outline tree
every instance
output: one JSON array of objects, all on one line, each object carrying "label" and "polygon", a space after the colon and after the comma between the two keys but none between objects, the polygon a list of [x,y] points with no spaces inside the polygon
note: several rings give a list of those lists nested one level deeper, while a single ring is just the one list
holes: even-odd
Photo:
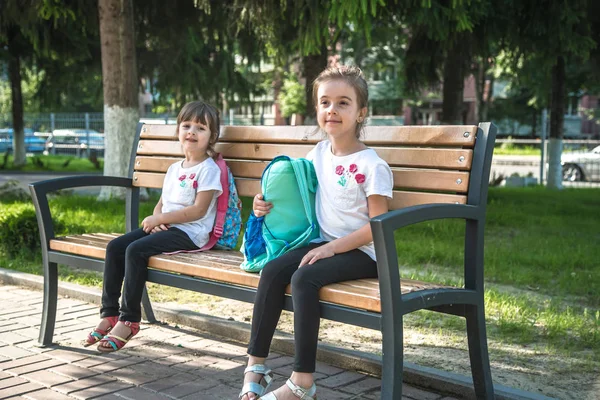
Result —
[{"label": "tree", "polygon": [[[132,146],[138,120],[138,86],[133,17],[133,5],[131,0],[98,0],[98,7],[102,61],[104,104],[105,139],[106,143],[105,151],[104,174],[112,176],[127,176]],[[125,194],[122,188],[103,187],[98,199],[104,200],[114,196],[121,197]]]},{"label": "tree", "polygon": [[537,61],[538,68],[550,70],[550,79],[543,84],[551,88],[550,101],[550,125],[548,187],[554,189],[562,189],[562,175],[561,162],[564,115],[566,96],[566,69],[568,64],[587,60],[591,52],[599,44],[592,38],[592,18],[598,18],[592,14],[597,2],[589,0],[540,0],[525,2],[506,0],[502,6],[514,17],[507,32],[506,43],[513,65],[517,66],[525,59],[533,56]]}]

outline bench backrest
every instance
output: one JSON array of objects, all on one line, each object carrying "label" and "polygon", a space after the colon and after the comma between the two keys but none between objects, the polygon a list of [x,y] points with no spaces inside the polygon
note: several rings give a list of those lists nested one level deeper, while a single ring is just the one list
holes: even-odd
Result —
[{"label": "bench backrest", "polygon": [[[485,206],[494,138],[489,138],[490,124],[485,123],[478,126],[404,126],[392,127],[376,126],[366,127],[363,142],[375,150],[391,167],[394,175],[394,193],[389,205],[391,210],[414,205],[433,203],[455,203]],[[304,157],[324,135],[312,126],[223,126],[216,150],[223,154],[235,178],[240,196],[253,196],[260,191],[260,177],[266,165],[276,156]],[[139,124],[133,151],[130,172],[135,187],[161,188],[166,170],[174,162],[183,156],[174,125]]]}]

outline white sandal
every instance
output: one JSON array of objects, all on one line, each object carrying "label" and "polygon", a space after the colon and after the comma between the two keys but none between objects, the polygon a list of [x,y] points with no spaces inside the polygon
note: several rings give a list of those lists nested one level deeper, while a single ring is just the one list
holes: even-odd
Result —
[{"label": "white sandal", "polygon": [[[248,382],[244,384],[242,389],[238,397],[239,400],[245,395],[252,393],[256,394],[257,398],[261,397],[268,390],[272,383],[273,379],[273,372],[269,369],[263,364],[256,364],[247,367],[244,371],[244,377],[247,372],[251,372],[263,375],[263,377],[260,382]],[[264,385],[261,383],[264,381]]]},{"label": "white sandal", "polygon": [[[297,397],[302,400],[317,400],[316,393],[316,385],[313,383],[310,388],[304,388],[297,385],[291,381],[291,379],[286,380],[286,384],[291,390],[293,394]],[[277,400],[277,398],[272,391],[265,396],[259,398],[262,400]]]}]

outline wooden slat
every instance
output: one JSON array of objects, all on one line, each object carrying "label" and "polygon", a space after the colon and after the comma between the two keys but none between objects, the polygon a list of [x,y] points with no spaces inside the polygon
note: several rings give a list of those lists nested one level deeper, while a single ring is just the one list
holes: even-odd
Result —
[{"label": "wooden slat", "polygon": [[380,147],[372,147],[381,158],[387,162],[390,167],[411,167],[426,168],[449,169],[455,169],[463,171],[468,171],[471,167],[473,150],[463,149],[418,148],[402,148]]},{"label": "wooden slat", "polygon": [[[393,168],[394,178],[394,187],[408,189],[450,191],[462,193],[466,193],[468,188],[469,176],[469,172],[414,169],[403,169]],[[264,168],[268,165],[269,161],[250,161],[234,160],[228,159],[227,164],[236,178],[261,178]],[[162,172],[166,172],[169,166],[178,159],[177,158],[165,157],[137,156],[135,163],[135,171]]]},{"label": "wooden slat", "polygon": [[[454,146],[474,147],[477,126],[368,126],[365,130],[365,134],[361,139],[368,145],[412,145]],[[220,140],[235,142],[288,143],[308,143],[313,144],[323,139],[324,135],[320,131],[315,134],[316,126],[222,126]],[[176,129],[175,125],[144,125],[141,135],[141,139],[164,139],[177,140]]]},{"label": "wooden slat", "polygon": [[[472,149],[414,148],[372,147],[380,157],[386,161],[391,167],[413,167],[447,169],[470,170],[472,159]],[[296,158],[306,156],[313,146],[307,145],[262,144],[251,143],[219,143],[215,146],[217,151],[222,153],[225,158],[257,160],[270,160],[281,155],[285,155]],[[138,146],[138,154],[143,155],[176,156],[182,156],[181,148],[178,142],[172,142],[160,140],[154,141],[142,140]]]},{"label": "wooden slat", "polygon": [[394,187],[398,188],[422,190],[452,191],[465,194],[468,190],[469,178],[470,174],[468,172],[450,171],[425,170],[421,169],[400,169],[392,168],[394,179]]},{"label": "wooden slat", "polygon": [[154,188],[158,189],[162,189],[165,174],[163,173],[138,172],[137,171],[133,173],[133,186],[138,187]]},{"label": "wooden slat", "polygon": [[389,209],[392,210],[403,208],[416,205],[439,203],[449,203],[466,204],[466,196],[462,195],[458,195],[435,193],[401,191],[395,190],[393,193],[393,199],[388,202]]},{"label": "wooden slat", "polygon": [[182,157],[171,157],[149,156],[137,156],[135,160],[134,170],[138,171],[159,172],[166,172],[170,165],[182,159]]}]

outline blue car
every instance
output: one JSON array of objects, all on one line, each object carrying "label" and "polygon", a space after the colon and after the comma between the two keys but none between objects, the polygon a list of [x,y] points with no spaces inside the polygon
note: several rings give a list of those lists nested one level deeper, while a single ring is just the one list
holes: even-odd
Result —
[{"label": "blue car", "polygon": [[[42,153],[45,149],[45,145],[46,141],[42,138],[35,136],[33,130],[29,128],[24,128],[26,153]],[[7,151],[12,151],[13,147],[13,128],[8,128],[6,129],[0,129],[0,153],[3,153]]]}]

